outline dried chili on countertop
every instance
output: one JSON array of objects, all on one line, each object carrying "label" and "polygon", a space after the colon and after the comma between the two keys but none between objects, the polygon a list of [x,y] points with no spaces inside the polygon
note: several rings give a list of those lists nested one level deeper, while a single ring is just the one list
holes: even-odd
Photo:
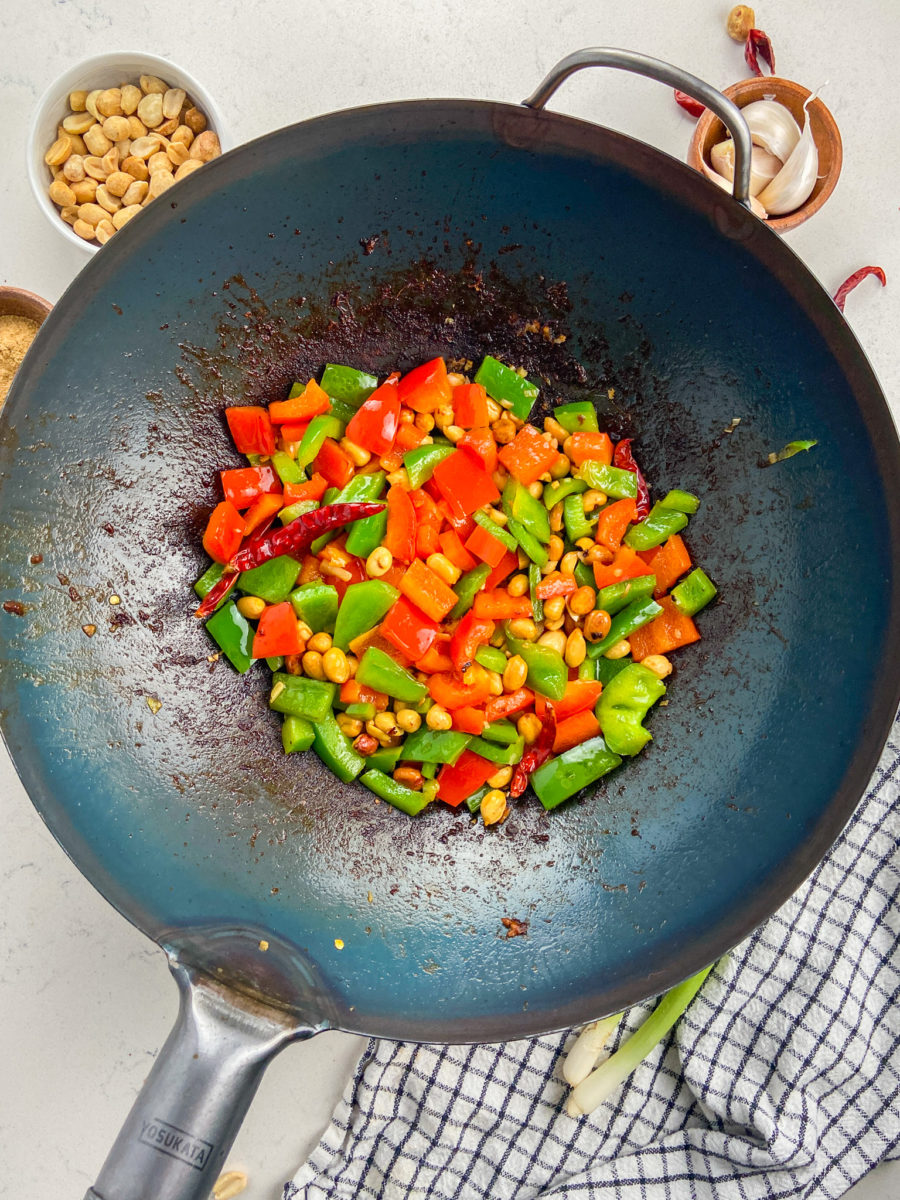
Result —
[{"label": "dried chili on countertop", "polygon": [[886,286],[886,276],[884,270],[877,266],[865,266],[851,274],[839,287],[833,297],[834,302],[840,311],[843,312],[847,296],[866,278],[873,275],[879,279],[882,286]]},{"label": "dried chili on countertop", "polygon": [[677,104],[691,116],[697,119],[705,112],[705,106],[696,99],[677,89],[674,89],[674,96]]},{"label": "dried chili on countertop", "polygon": [[770,74],[775,75],[775,61],[774,50],[770,39],[764,31],[754,28],[749,31],[745,45],[745,60],[755,76],[762,77],[763,73],[757,58],[761,57],[768,67]]}]

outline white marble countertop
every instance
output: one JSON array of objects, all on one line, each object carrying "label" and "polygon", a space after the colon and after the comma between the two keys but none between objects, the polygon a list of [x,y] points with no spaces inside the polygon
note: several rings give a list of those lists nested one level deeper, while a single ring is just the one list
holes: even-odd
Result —
[{"label": "white marble countertop", "polygon": [[[388,99],[452,96],[521,100],[560,57],[581,46],[614,44],[670,60],[723,87],[746,74],[740,49],[723,34],[728,0],[610,3],[603,0],[480,0],[404,0],[390,7],[367,0],[325,0],[315,6],[246,0],[238,7],[202,0],[174,9],[136,0],[125,6],[102,0],[32,0],[26,12],[7,0],[0,5],[3,174],[0,178],[0,278],[56,300],[88,257],[53,232],[30,194],[24,168],[26,129],[37,98],[48,84],[77,60],[112,49],[141,49],[170,58],[192,72],[217,98],[238,142],[322,112]],[[160,951],[124,922],[73,868],[35,815],[4,751],[0,747],[0,801],[4,834],[0,846],[0,1055],[5,1083],[0,1104],[0,1151],[4,1164],[3,1195],[79,1197],[90,1184],[174,1017],[175,995]],[[791,245],[830,290],[861,264],[878,263],[891,281],[883,292],[871,281],[848,302],[847,314],[900,418],[900,157],[896,153],[896,54],[900,41],[900,6],[881,0],[800,0],[767,8],[758,0],[758,22],[773,38],[779,72],[822,91],[843,132],[844,176],[824,211],[789,237]],[[333,1032],[285,1052],[271,1068],[229,1161],[249,1172],[248,1200],[274,1200],[323,1127],[360,1050],[360,1040]],[[693,128],[664,87],[617,74],[596,72],[573,79],[553,100],[552,106],[630,133],[682,158]],[[885,1200],[900,1193],[900,1165],[878,1170],[853,1193],[855,1200]]]}]

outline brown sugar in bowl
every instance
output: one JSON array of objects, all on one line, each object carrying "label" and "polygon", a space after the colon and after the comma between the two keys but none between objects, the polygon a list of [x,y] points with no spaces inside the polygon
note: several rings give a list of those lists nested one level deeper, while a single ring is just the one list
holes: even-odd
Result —
[{"label": "brown sugar in bowl", "polygon": [[[768,219],[766,224],[777,233],[785,233],[797,227],[816,213],[824,204],[835,188],[841,171],[843,156],[840,132],[833,116],[821,100],[817,98],[809,106],[807,111],[819,157],[818,177],[812,193],[805,203],[793,212]],[[742,80],[724,90],[724,94],[740,108],[756,100],[771,98],[784,105],[803,129],[805,118],[803,105],[811,93],[809,89],[793,81],[774,76]],[[710,165],[709,155],[713,146],[730,136],[720,119],[707,109],[698,120],[687,154],[687,163],[702,173],[702,161]]]}]

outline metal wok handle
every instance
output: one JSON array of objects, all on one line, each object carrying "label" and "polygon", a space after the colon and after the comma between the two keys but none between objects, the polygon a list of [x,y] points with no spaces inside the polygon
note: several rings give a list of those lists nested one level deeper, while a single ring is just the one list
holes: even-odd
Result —
[{"label": "metal wok handle", "polygon": [[531,96],[523,101],[524,106],[541,110],[560,85],[570,76],[581,69],[598,66],[629,71],[669,85],[700,101],[715,113],[727,128],[735,144],[735,172],[733,197],[746,208],[750,207],[749,199],[751,156],[751,136],[745,120],[735,104],[710,85],[693,75],[661,60],[626,50],[611,48],[587,48],[572,53],[554,66]]},{"label": "metal wok handle", "polygon": [[288,1042],[314,1032],[277,1010],[253,1002],[198,976],[183,966],[170,964],[180,989],[180,1008],[176,1024],[158,1057],[95,1183],[84,1200],[207,1200],[267,1064]]}]

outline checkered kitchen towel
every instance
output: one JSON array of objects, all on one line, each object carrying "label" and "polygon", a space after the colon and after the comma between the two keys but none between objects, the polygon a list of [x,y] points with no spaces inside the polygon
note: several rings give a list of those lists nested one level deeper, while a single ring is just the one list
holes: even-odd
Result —
[{"label": "checkered kitchen towel", "polygon": [[[632,1200],[819,1198],[839,1196],[879,1161],[900,1156],[900,726],[898,720],[866,797],[830,854],[785,906],[717,966],[668,1041],[659,1047],[612,1099],[586,1118],[567,1117],[560,1062],[575,1034],[571,1032],[495,1046],[454,1047],[371,1041],[322,1141],[284,1193],[284,1200],[320,1200],[324,1197],[418,1200],[531,1200],[535,1197]],[[628,1011],[619,1038],[636,1028],[653,1006],[649,1003]]]}]

